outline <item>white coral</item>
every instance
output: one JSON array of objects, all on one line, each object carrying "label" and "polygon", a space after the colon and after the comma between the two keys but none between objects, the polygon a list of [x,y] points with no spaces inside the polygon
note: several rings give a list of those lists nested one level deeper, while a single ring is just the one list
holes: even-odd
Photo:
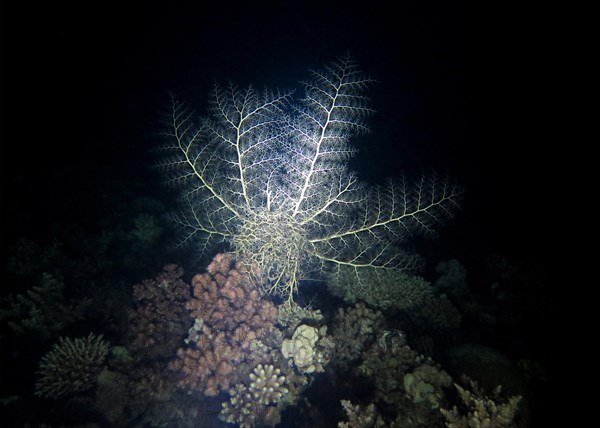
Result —
[{"label": "white coral", "polygon": [[316,369],[315,365],[316,351],[316,344],[319,338],[317,329],[313,327],[303,324],[296,329],[291,339],[285,339],[282,344],[282,353],[285,358],[291,358],[295,366],[302,372],[307,373],[313,373]]},{"label": "white coral", "polygon": [[284,386],[286,382],[285,376],[281,375],[280,369],[276,368],[272,365],[265,365],[259,364],[250,375],[251,382],[249,388],[250,391],[254,399],[261,403],[266,405],[280,401],[282,397],[288,393],[288,389]]}]

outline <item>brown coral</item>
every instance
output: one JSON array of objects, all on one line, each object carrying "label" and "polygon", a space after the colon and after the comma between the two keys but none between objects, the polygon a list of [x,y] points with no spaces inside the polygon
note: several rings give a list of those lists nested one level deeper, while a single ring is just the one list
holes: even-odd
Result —
[{"label": "brown coral", "polygon": [[207,272],[195,276],[192,281],[194,296],[186,306],[199,329],[191,331],[187,341],[188,347],[179,349],[177,359],[171,363],[171,367],[184,373],[179,385],[189,390],[201,391],[208,396],[214,396],[240,382],[243,375],[249,371],[247,364],[253,358],[251,351],[256,348],[256,342],[267,339],[273,332],[277,316],[277,310],[273,303],[262,299],[249,271],[240,262],[236,263],[231,254],[218,254],[207,268]]},{"label": "brown coral", "polygon": [[175,265],[167,265],[162,272],[156,278],[145,280],[133,287],[134,308],[129,312],[128,347],[137,354],[145,357],[156,358],[172,356],[189,327],[190,316],[185,308],[185,304],[191,297],[189,285],[182,280],[183,270]]},{"label": "brown coral", "polygon": [[336,346],[333,363],[340,368],[344,370],[350,368],[356,360],[358,360],[369,346],[374,343],[379,332],[383,327],[385,323],[385,319],[381,311],[375,311],[367,307],[364,303],[359,303],[349,308],[339,308],[335,318],[335,322],[332,335]]}]

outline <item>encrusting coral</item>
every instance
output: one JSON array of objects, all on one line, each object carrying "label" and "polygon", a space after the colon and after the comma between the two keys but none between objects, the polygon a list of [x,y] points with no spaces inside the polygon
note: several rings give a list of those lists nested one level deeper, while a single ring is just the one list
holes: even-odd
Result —
[{"label": "encrusting coral", "polygon": [[260,297],[259,290],[252,281],[250,272],[240,263],[235,262],[231,254],[218,254],[208,267],[206,273],[197,275],[192,279],[193,297],[186,306],[194,320],[194,327],[190,329],[190,333],[186,342],[188,346],[178,350],[176,359],[169,364],[171,368],[181,372],[180,386],[188,390],[201,392],[208,396],[214,396],[240,382],[243,376],[251,370],[248,365],[263,360],[272,348],[266,343],[276,337],[278,332],[274,326],[277,318],[277,309],[271,302]]},{"label": "encrusting coral", "polygon": [[282,346],[282,353],[285,358],[290,358],[293,360],[293,364],[297,367],[299,371],[306,373],[310,373],[314,372],[316,368],[313,360],[316,358],[316,343],[319,338],[317,328],[302,324],[296,329],[291,339],[284,339]]},{"label": "encrusting coral", "polygon": [[84,391],[92,387],[95,383],[97,377],[101,370],[108,351],[108,343],[102,339],[102,335],[98,336],[91,333],[87,337],[74,339],[61,337],[51,350],[42,359],[39,366],[39,379],[35,386],[35,395],[48,398],[59,398],[69,394]]}]

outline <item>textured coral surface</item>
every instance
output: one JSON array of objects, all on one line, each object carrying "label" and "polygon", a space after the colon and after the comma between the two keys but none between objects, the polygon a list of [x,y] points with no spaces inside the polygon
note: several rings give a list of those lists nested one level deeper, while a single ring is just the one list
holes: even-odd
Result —
[{"label": "textured coral surface", "polygon": [[272,302],[261,299],[258,288],[253,284],[250,273],[240,263],[236,263],[230,254],[218,254],[213,260],[205,273],[196,275],[192,281],[194,297],[188,302],[187,307],[199,328],[190,333],[187,347],[179,349],[177,359],[171,363],[171,368],[181,371],[184,375],[179,384],[189,390],[200,391],[209,396],[214,396],[241,381],[242,377],[249,372],[247,364],[254,357],[252,350],[256,348],[259,342],[272,334],[278,311]]}]

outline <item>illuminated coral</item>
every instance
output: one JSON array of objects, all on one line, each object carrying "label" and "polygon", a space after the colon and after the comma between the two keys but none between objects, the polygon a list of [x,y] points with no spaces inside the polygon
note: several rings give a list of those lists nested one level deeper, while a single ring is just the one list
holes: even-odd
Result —
[{"label": "illuminated coral", "polygon": [[280,408],[277,404],[288,394],[288,390],[285,386],[287,379],[281,373],[280,369],[270,365],[259,364],[249,376],[250,380],[249,387],[242,383],[236,385],[230,392],[231,397],[229,401],[222,404],[223,409],[218,417],[225,422],[237,424],[241,427],[253,427],[259,422],[270,425],[276,425],[280,419]]},{"label": "illuminated coral", "polygon": [[257,405],[253,399],[246,385],[240,383],[235,386],[236,387],[229,392],[231,396],[229,401],[222,404],[222,410],[219,415],[219,419],[229,423],[238,424],[241,428],[248,427],[253,427],[256,417]]},{"label": "illuminated coral", "polygon": [[295,331],[291,339],[284,340],[282,346],[282,353],[285,358],[291,358],[294,364],[301,372],[310,373],[315,371],[314,363],[316,343],[319,337],[318,336],[318,332],[316,328],[306,325],[300,325]]},{"label": "illuminated coral", "polygon": [[180,348],[177,353],[177,358],[169,364],[172,369],[180,371],[183,375],[179,383],[181,387],[191,391],[199,391],[208,396],[214,396],[240,382],[251,369],[256,360],[261,360],[272,351],[267,342],[276,340],[278,332],[274,326],[277,318],[277,309],[272,302],[262,299],[256,286],[252,280],[253,274],[229,254],[218,254],[208,267],[206,273],[197,275],[192,280],[194,297],[187,303],[187,308],[194,320],[194,326],[190,328],[185,348]]},{"label": "illuminated coral", "polygon": [[444,409],[440,409],[446,421],[447,428],[498,428],[511,427],[515,426],[514,421],[522,396],[512,396],[501,403],[501,388],[499,385],[493,393],[492,397],[484,395],[479,389],[476,383],[471,382],[471,387],[472,391],[466,389],[456,384],[455,385],[462,402],[467,409],[467,414],[462,414],[455,405],[451,410]]},{"label": "illuminated coral", "polygon": [[334,347],[334,343],[330,337],[326,335],[327,327],[322,327],[319,331],[317,328],[304,324],[296,328],[291,339],[285,339],[282,344],[281,351],[284,357],[288,359],[290,364],[296,367],[302,373],[322,372],[325,366],[330,360],[332,351]]},{"label": "illuminated coral", "polygon": [[59,398],[66,395],[87,390],[95,384],[97,377],[101,370],[108,351],[108,343],[102,339],[102,335],[98,336],[91,333],[87,337],[74,339],[62,337],[42,359],[39,366],[39,378],[35,386],[35,395],[50,398]]},{"label": "illuminated coral", "polygon": [[250,391],[254,399],[265,405],[278,402],[280,401],[282,397],[288,393],[288,389],[284,386],[286,382],[286,377],[282,375],[280,369],[276,368],[272,365],[265,365],[259,364],[250,375],[251,382],[249,388]]}]

